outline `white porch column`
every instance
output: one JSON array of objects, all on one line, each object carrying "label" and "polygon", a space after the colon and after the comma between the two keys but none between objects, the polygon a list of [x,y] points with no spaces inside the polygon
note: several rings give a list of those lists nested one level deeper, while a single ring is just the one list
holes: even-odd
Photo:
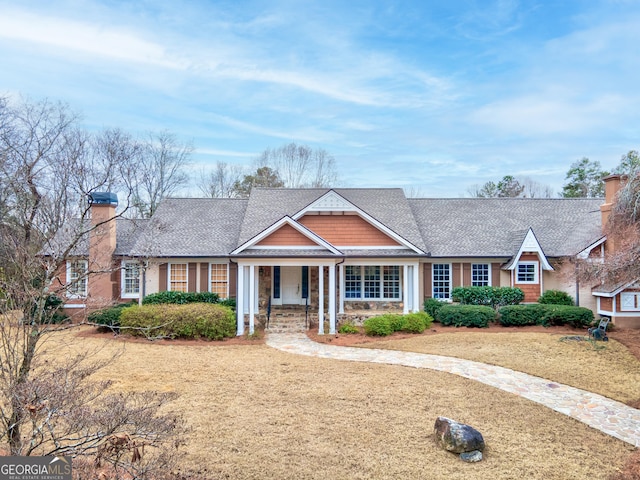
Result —
[{"label": "white porch column", "polygon": [[413,312],[419,312],[421,309],[420,301],[419,282],[419,264],[413,265]]},{"label": "white porch column", "polygon": [[237,335],[240,336],[244,334],[244,266],[238,263],[237,274],[237,295],[236,299],[237,321]]},{"label": "white porch column", "polygon": [[249,334],[254,334],[255,316],[255,265],[251,264],[249,267]]},{"label": "white porch column", "polygon": [[341,262],[341,264],[339,264],[339,283],[340,287],[339,306],[339,312],[340,314],[344,314],[344,305],[345,289],[344,270],[344,266]]},{"label": "white porch column", "polygon": [[329,307],[330,330],[330,334],[336,334],[336,292],[335,265],[329,265],[329,302],[328,309]]},{"label": "white porch column", "polygon": [[324,267],[319,265],[318,269],[319,273],[319,292],[318,323],[319,321],[318,332],[320,334],[324,334],[324,277],[323,273]]},{"label": "white porch column", "polygon": [[403,314],[409,313],[409,292],[408,271],[408,265],[403,265]]}]

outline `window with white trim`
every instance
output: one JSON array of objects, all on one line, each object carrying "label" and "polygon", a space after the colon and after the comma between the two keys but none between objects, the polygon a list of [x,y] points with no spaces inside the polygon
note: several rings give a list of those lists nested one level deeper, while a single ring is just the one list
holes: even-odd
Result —
[{"label": "window with white trim", "polygon": [[516,283],[524,284],[525,283],[538,283],[538,262],[524,262],[520,262],[517,264],[516,275]]},{"label": "window with white trim", "polygon": [[432,264],[432,297],[436,299],[449,299],[451,290],[451,268],[450,264]]},{"label": "window with white trim", "polygon": [[168,271],[169,281],[169,290],[172,291],[188,292],[188,264],[184,263],[172,263],[168,265],[169,273]]},{"label": "window with white trim", "polygon": [[472,264],[471,269],[471,286],[490,286],[491,273],[489,264]]},{"label": "window with white trim", "polygon": [[221,298],[228,298],[228,264],[216,264],[212,263],[210,266],[210,292],[215,293]]},{"label": "window with white trim", "polygon": [[621,305],[620,309],[623,311],[640,311],[640,292],[624,292],[620,294],[620,301]]},{"label": "window with white trim", "polygon": [[345,299],[390,300],[401,300],[401,295],[400,266],[396,265],[387,265],[383,266],[375,265],[347,265],[345,268]]},{"label": "window with white trim", "polygon": [[138,262],[134,261],[123,261],[121,271],[121,298],[138,298],[140,293],[140,266]]},{"label": "window with white trim", "polygon": [[85,260],[74,260],[72,261],[67,261],[67,296],[70,298],[78,298],[87,296],[87,282],[88,262]]},{"label": "window with white trim", "polygon": [[350,299],[361,298],[361,266],[346,265],[345,268],[345,298]]},{"label": "window with white trim", "polygon": [[383,266],[383,298],[401,298],[400,289],[400,267],[397,265],[392,265],[388,266]]}]

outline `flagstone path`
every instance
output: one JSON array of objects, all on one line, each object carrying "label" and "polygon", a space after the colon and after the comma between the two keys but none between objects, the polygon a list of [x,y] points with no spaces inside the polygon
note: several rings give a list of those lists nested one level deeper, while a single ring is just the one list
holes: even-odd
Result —
[{"label": "flagstone path", "polygon": [[268,333],[266,343],[271,347],[289,353],[338,360],[398,365],[436,370],[462,376],[523,397],[578,420],[611,436],[615,437],[636,447],[640,447],[640,410],[628,406],[600,395],[524,373],[497,366],[446,356],[376,349],[336,346],[317,343],[311,340],[303,333]]}]

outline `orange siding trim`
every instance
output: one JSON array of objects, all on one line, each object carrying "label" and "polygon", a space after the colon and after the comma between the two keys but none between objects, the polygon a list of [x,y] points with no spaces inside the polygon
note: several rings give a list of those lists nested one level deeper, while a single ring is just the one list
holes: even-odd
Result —
[{"label": "orange siding trim", "polygon": [[342,246],[398,246],[399,243],[357,215],[345,215],[341,216],[331,215],[306,215],[299,220],[299,222],[333,245]]},{"label": "orange siding trim", "polygon": [[287,223],[280,228],[267,237],[260,241],[255,245],[262,246],[313,246],[318,244],[313,241],[299,232]]}]

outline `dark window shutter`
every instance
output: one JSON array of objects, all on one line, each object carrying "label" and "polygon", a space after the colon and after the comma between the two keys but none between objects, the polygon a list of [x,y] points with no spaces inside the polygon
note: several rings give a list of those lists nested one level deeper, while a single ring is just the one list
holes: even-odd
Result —
[{"label": "dark window shutter", "polygon": [[188,292],[197,292],[197,271],[198,263],[188,263]]},{"label": "dark window shutter", "polygon": [[424,298],[432,298],[433,294],[432,289],[432,264],[428,263],[424,263]]},{"label": "dark window shutter", "polygon": [[200,263],[200,292],[209,292],[209,263]]},{"label": "dark window shutter", "polygon": [[167,291],[167,284],[168,266],[167,262],[159,265],[159,290],[160,292],[165,291]]},{"label": "dark window shutter", "polygon": [[471,286],[472,282],[472,278],[471,265],[470,263],[464,263],[463,266],[463,273],[462,286],[466,287]]},{"label": "dark window shutter", "polygon": [[302,266],[302,298],[308,298],[309,284],[309,267],[307,266]]},{"label": "dark window shutter", "polygon": [[499,263],[492,263],[491,266],[492,281],[491,285],[495,287],[497,287],[501,286],[500,284],[500,280],[501,264]]},{"label": "dark window shutter", "polygon": [[273,269],[273,298],[279,299],[280,297],[280,266],[274,266]]}]

